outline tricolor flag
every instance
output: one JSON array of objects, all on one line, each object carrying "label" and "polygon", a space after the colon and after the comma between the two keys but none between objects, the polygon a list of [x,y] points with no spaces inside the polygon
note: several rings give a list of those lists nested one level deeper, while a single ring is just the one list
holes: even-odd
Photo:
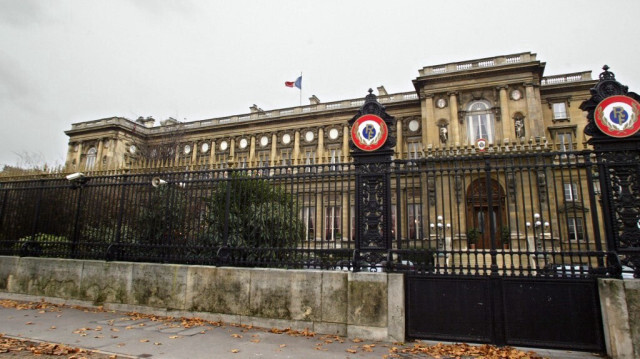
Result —
[{"label": "tricolor flag", "polygon": [[290,87],[294,87],[294,86],[298,88],[299,89],[301,89],[302,76],[300,76],[293,82],[286,81],[285,83],[285,86]]}]

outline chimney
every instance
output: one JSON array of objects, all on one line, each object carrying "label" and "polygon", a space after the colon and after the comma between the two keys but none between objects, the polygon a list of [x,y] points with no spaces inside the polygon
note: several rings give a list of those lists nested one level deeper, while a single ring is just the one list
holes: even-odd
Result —
[{"label": "chimney", "polygon": [[309,100],[311,105],[315,105],[320,104],[321,101],[314,95],[311,95],[313,96],[309,98]]},{"label": "chimney", "polygon": [[145,126],[146,128],[150,128],[154,126],[155,120],[155,119],[150,116],[146,118],[146,119],[141,116],[135,121]]}]

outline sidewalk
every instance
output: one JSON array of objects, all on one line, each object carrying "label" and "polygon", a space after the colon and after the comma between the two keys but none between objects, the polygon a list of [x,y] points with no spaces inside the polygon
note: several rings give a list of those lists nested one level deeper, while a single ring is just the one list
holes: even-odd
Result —
[{"label": "sidewalk", "polygon": [[[39,303],[28,305],[26,301],[34,301],[34,297],[18,296],[0,293],[0,333],[6,336],[68,345],[115,355],[119,358],[234,358],[238,359],[259,358],[300,358],[309,359],[332,358],[434,358],[411,348],[417,343],[390,343],[353,340],[341,337],[303,332],[288,331],[283,328],[275,329],[250,328],[226,323],[209,323],[198,319],[172,320],[146,315],[133,315],[91,307],[84,308],[68,306],[49,298],[59,304]],[[556,359],[573,359],[597,356],[586,353],[542,350],[536,349],[538,356]],[[454,348],[459,351],[468,347],[458,345]],[[420,342],[425,346],[432,343]],[[479,349],[475,346],[467,348]]]}]

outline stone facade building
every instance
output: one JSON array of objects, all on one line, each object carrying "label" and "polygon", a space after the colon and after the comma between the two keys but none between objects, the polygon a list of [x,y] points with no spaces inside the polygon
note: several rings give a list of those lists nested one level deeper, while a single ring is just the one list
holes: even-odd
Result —
[{"label": "stone facade building", "polygon": [[[397,139],[394,156],[398,160],[467,156],[483,152],[487,155],[506,153],[566,152],[584,149],[587,145],[583,130],[588,121],[578,106],[590,97],[589,89],[596,84],[589,71],[550,76],[544,76],[545,63],[538,60],[535,53],[522,53],[423,67],[412,81],[415,91],[389,94],[382,85],[377,88],[378,100],[397,121],[393,134]],[[69,144],[66,165],[68,171],[95,172],[144,168],[158,169],[171,168],[190,169],[259,168],[279,166],[324,164],[327,171],[335,171],[338,164],[350,163],[348,122],[364,101],[364,97],[324,103],[312,95],[309,105],[269,110],[253,105],[248,113],[183,123],[170,118],[157,124],[154,118],[130,119],[115,117],[76,123],[68,130]],[[495,175],[492,181],[495,208],[487,208],[486,182],[475,179],[473,172],[446,174],[447,180],[427,178],[402,188],[402,197],[393,204],[394,228],[401,224],[402,239],[418,240],[438,235],[434,225],[446,225],[451,232],[444,247],[466,249],[469,228],[480,229],[479,248],[492,247],[483,231],[489,217],[497,222],[497,233],[507,232],[512,247],[533,249],[532,236],[527,229],[538,222],[545,227],[542,237],[566,244],[564,251],[573,245],[590,241],[586,234],[592,224],[583,218],[590,209],[575,205],[577,197],[586,195],[588,184],[584,176],[556,176],[552,173],[533,175],[529,172]],[[320,198],[303,207],[301,214],[307,226],[319,228],[307,234],[317,240],[348,240],[353,237],[353,203],[346,194],[339,198]],[[516,200],[515,187],[527,188],[527,198]],[[550,197],[565,197],[543,203],[533,198]],[[549,219],[541,218],[540,213],[561,214]],[[397,205],[402,207],[400,218],[396,219]]]}]

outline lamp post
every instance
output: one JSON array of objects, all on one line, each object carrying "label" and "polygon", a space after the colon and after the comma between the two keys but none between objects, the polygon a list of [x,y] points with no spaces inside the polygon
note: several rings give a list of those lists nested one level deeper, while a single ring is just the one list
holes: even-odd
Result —
[{"label": "lamp post", "polygon": [[444,223],[443,216],[437,216],[437,223],[430,223],[430,228],[432,232],[435,232],[439,250],[443,250],[446,249],[446,243],[447,231],[451,230],[451,223]]},{"label": "lamp post", "polygon": [[545,234],[548,230],[550,225],[549,222],[543,220],[543,219],[539,213],[534,213],[533,218],[533,224],[530,222],[526,222],[526,227],[532,230],[533,234],[535,249],[535,254],[532,254],[534,258],[538,259],[537,257],[538,253],[544,251],[544,244]]}]

